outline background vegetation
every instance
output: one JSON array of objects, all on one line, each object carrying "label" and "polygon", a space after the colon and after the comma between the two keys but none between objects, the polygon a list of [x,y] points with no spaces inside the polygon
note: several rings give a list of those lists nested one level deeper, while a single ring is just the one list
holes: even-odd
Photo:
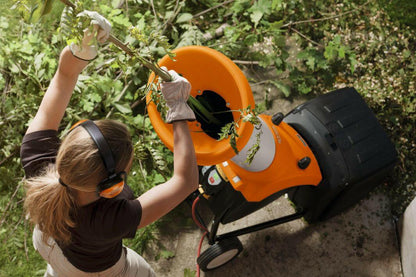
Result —
[{"label": "background vegetation", "polygon": [[[393,1],[383,0],[366,2],[361,0],[335,1],[322,0],[312,1],[290,0],[230,0],[226,1],[210,0],[112,0],[102,1],[84,0],[85,7],[100,12],[112,22],[114,35],[138,49],[145,55],[159,58],[165,54],[164,48],[152,43],[147,44],[130,35],[128,28],[133,25],[146,37],[166,36],[173,48],[194,44],[209,46],[225,54],[241,67],[249,66],[253,70],[273,70],[278,77],[268,80],[249,80],[253,82],[264,82],[279,89],[285,98],[301,94],[312,96],[324,93],[339,87],[354,86],[366,100],[396,145],[400,159],[393,176],[381,189],[391,198],[393,215],[399,216],[415,195],[416,181],[415,171],[416,167],[416,98],[415,94],[416,66],[416,51],[414,19],[416,4],[407,0]],[[56,69],[58,56],[68,39],[60,26],[63,4],[56,1],[50,15],[40,19],[34,1],[0,1],[2,5],[0,16],[0,222],[0,276],[42,276],[46,265],[34,251],[31,242],[31,227],[26,220],[22,207],[24,193],[21,183],[23,175],[19,158],[19,147],[28,122],[33,117],[50,80]],[[145,87],[149,71],[138,63],[134,63],[121,51],[108,43],[101,50],[99,56],[81,75],[62,126],[62,132],[81,117],[95,119],[109,117],[123,121],[131,128],[135,143],[136,159],[128,183],[139,193],[169,177],[172,166],[172,155],[161,143],[153,131],[145,110]],[[154,240],[158,233],[157,223],[141,230],[134,240],[125,242],[139,252],[144,250],[147,242]],[[265,90],[264,101],[256,104],[263,110],[268,109],[271,100]],[[167,258],[173,254],[166,249],[155,258]],[[184,225],[188,221],[182,218]]]}]

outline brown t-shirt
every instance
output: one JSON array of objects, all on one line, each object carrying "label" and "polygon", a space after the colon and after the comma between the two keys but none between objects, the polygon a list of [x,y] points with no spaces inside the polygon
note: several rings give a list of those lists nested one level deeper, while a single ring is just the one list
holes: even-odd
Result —
[{"label": "brown t-shirt", "polygon": [[[101,198],[96,201],[77,209],[75,219],[76,227],[71,230],[72,235],[70,244],[64,247],[57,241],[66,257],[74,266],[83,271],[88,272],[97,272],[105,270],[115,264],[120,259],[122,248],[122,238],[133,238],[141,219],[142,209],[140,203],[135,197],[130,187],[125,185],[123,191],[117,196],[111,199]],[[57,131],[51,130],[43,130],[27,134],[24,136],[21,148],[21,160],[27,178],[35,176],[42,169],[55,161],[60,142],[57,136]]]}]

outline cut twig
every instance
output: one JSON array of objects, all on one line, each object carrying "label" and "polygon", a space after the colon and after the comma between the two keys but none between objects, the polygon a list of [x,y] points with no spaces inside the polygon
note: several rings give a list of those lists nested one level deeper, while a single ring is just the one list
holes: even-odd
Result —
[{"label": "cut twig", "polygon": [[145,95],[144,97],[142,97],[137,100],[132,104],[130,106],[131,109],[133,109],[146,100],[146,99]]},{"label": "cut twig", "polygon": [[25,214],[24,211],[23,211],[19,219],[19,220],[14,227],[12,231],[13,234],[17,229],[20,224],[24,219],[25,218]]},{"label": "cut twig", "polygon": [[24,248],[25,252],[26,260],[29,261],[28,253],[27,240],[27,231],[26,233],[27,229],[26,231],[27,227],[26,229],[27,225],[27,221],[25,219],[24,234]]},{"label": "cut twig", "polygon": [[146,183],[147,186],[148,184],[147,180],[146,176],[147,178],[147,173],[144,168],[141,160],[142,159],[138,159],[139,163],[140,170],[142,175],[145,178],[143,178],[145,183]]},{"label": "cut twig", "polygon": [[158,19],[157,12],[156,12],[153,0],[151,0],[149,1],[152,8],[152,10],[154,14],[155,19],[158,21]]},{"label": "cut twig", "polygon": [[[131,84],[133,81],[134,80],[130,80],[125,86],[120,94],[114,101],[116,103],[121,100],[121,99],[125,94],[126,93],[128,88]],[[115,108],[114,106],[113,106],[107,115],[106,118],[107,120],[110,117],[113,112]]]},{"label": "cut twig", "polygon": [[371,1],[367,1],[367,2],[357,8],[354,9],[346,12],[331,16],[323,18],[314,19],[304,20],[294,22],[290,22],[286,24],[282,25],[281,29],[282,28],[290,27],[294,25],[306,23],[310,23],[324,21],[340,17],[357,11],[368,4]]},{"label": "cut twig", "polygon": [[315,45],[320,46],[318,47],[323,47],[325,46],[321,44],[315,41],[314,41],[305,35],[303,34],[299,31],[292,27],[290,27],[289,30],[293,30],[295,32],[303,38]]},{"label": "cut twig", "polygon": [[230,3],[235,1],[233,0],[227,0],[229,1],[224,1],[224,2],[219,4],[215,6],[205,10],[197,14],[193,15],[194,19],[196,17],[198,17],[213,10]]},{"label": "cut twig", "polygon": [[15,146],[14,150],[6,157],[4,159],[0,161],[0,166],[4,164],[5,162],[11,158],[16,155],[20,147],[19,146]]},{"label": "cut twig", "polygon": [[132,57],[136,57],[143,65],[154,72],[159,76],[165,81],[171,81],[171,76],[165,71],[153,63],[140,56],[139,56],[135,53],[125,44],[124,44],[114,36],[110,35],[109,39],[108,40],[117,46]]},{"label": "cut twig", "polygon": [[211,39],[222,37],[224,34],[225,29],[230,25],[226,23],[225,23],[216,29],[214,33],[208,32],[206,32],[203,36],[204,40],[206,41],[213,40]]},{"label": "cut twig", "polygon": [[176,0],[175,6],[174,8],[174,12],[172,16],[167,20],[166,20],[162,26],[163,28],[162,33],[164,33],[167,27],[174,19],[178,15],[180,11],[179,4],[179,0]]},{"label": "cut twig", "polygon": [[127,5],[127,1],[125,0],[120,0],[117,6],[117,9],[121,9],[126,3]]},{"label": "cut twig", "polygon": [[238,60],[234,60],[232,61],[236,64],[249,65],[258,65],[259,63],[259,61],[248,61]]},{"label": "cut twig", "polygon": [[255,83],[250,84],[253,86],[262,85],[262,84],[266,84],[270,83],[270,80],[262,80],[264,81],[260,81]]}]

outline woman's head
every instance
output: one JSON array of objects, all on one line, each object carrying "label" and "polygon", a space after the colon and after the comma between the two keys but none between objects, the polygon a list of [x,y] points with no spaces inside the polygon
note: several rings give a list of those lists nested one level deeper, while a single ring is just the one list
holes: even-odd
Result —
[{"label": "woman's head", "polygon": [[[90,135],[85,128],[79,127],[72,130],[63,141],[57,155],[56,163],[56,167],[62,181],[70,187],[82,191],[89,192],[96,191],[98,183],[108,177],[108,172],[104,164],[102,156],[97,146]],[[131,139],[129,132],[125,125],[115,121],[109,120],[95,121],[95,125],[100,129],[111,150],[116,167],[116,173],[127,169],[131,161],[133,150]]]},{"label": "woman's head", "polygon": [[[58,151],[55,165],[45,168],[44,172],[38,176],[26,180],[25,183],[26,190],[25,207],[30,219],[33,223],[38,224],[44,235],[44,242],[49,236],[62,243],[68,243],[71,237],[70,228],[75,226],[74,215],[76,211],[76,204],[72,190],[74,189],[86,192],[92,192],[97,190],[97,185],[103,180],[108,177],[108,173],[105,167],[96,144],[86,130],[78,127],[72,130],[64,139]],[[132,159],[133,149],[130,135],[126,126],[118,122],[110,120],[95,121],[98,127],[105,138],[112,152],[116,167],[116,172],[124,171],[129,168]],[[68,189],[60,184],[59,177],[70,188]]]}]

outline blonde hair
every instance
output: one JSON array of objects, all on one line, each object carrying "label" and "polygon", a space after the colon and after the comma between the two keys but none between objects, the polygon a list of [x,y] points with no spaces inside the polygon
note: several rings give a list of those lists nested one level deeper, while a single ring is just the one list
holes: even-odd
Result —
[{"label": "blonde hair", "polygon": [[[70,228],[75,227],[75,218],[77,210],[77,206],[72,189],[88,192],[96,191],[97,184],[108,176],[106,169],[97,147],[87,131],[79,126],[69,133],[62,142],[57,154],[55,165],[48,166],[40,175],[25,180],[26,196],[24,205],[31,222],[38,225],[40,229],[44,234],[43,239],[45,243],[50,236],[62,244],[69,244],[71,237]],[[130,134],[126,126],[116,121],[109,120],[95,121],[108,143],[114,156],[117,172],[125,170],[131,160],[133,149]],[[59,177],[68,186],[64,187],[59,182]]]}]

